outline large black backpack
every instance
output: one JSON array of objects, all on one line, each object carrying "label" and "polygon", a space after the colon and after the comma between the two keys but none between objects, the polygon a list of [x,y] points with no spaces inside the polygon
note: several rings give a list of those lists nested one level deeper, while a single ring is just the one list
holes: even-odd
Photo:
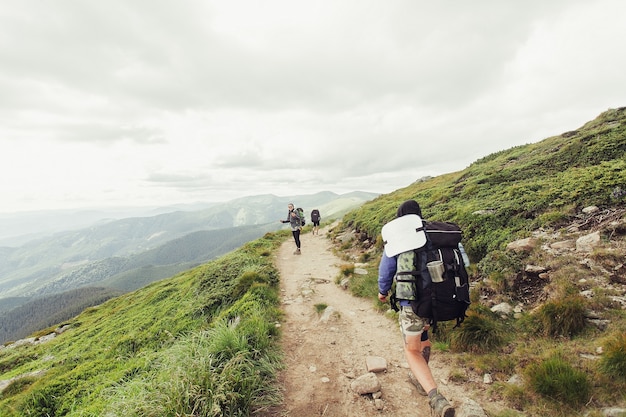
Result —
[{"label": "large black backpack", "polygon": [[431,319],[431,325],[435,331],[438,322],[456,320],[456,326],[460,325],[466,316],[466,311],[470,304],[469,285],[469,279],[459,247],[462,236],[462,230],[454,223],[433,221],[424,223],[427,239],[426,246],[415,250],[414,262],[417,295],[411,302],[412,309],[418,316]]},{"label": "large black backpack", "polygon": [[313,209],[311,213],[311,218],[312,222],[316,222],[320,220],[320,213],[318,209]]}]

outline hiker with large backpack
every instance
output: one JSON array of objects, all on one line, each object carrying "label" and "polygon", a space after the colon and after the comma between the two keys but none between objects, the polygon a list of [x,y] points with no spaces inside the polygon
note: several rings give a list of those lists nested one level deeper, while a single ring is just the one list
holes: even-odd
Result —
[{"label": "hiker with large backpack", "polygon": [[291,228],[293,237],[296,245],[296,249],[294,252],[295,255],[301,255],[301,248],[300,233],[303,225],[304,225],[303,221],[304,215],[299,212],[295,207],[293,203],[288,203],[288,214],[286,220],[280,220],[281,223],[289,223]]},{"label": "hiker with large backpack", "polygon": [[381,302],[386,302],[389,297],[393,308],[399,313],[398,318],[404,341],[405,355],[411,371],[412,378],[417,380],[417,385],[429,398],[430,407],[437,417],[454,417],[456,411],[438,390],[429,365],[431,343],[428,337],[428,331],[431,327],[435,330],[438,321],[456,320],[458,326],[463,320],[469,303],[468,278],[464,263],[466,256],[460,244],[461,232],[457,226],[451,223],[422,221],[421,208],[415,200],[407,200],[397,209],[397,218],[383,226],[382,235],[385,248],[380,262],[378,279],[379,293],[378,297]]},{"label": "hiker with large backpack", "polygon": [[319,235],[319,229],[321,218],[321,217],[320,213],[318,209],[314,209],[311,211],[311,215],[310,215],[313,228],[312,229],[312,235]]}]

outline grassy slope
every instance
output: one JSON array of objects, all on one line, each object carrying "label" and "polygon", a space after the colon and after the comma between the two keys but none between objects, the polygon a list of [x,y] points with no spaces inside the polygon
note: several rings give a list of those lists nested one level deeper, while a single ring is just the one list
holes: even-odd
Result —
[{"label": "grassy slope", "polygon": [[[382,226],[394,217],[398,205],[406,199],[414,198],[420,203],[426,219],[455,221],[463,227],[467,243],[466,248],[475,261],[482,259],[490,251],[498,249],[515,238],[526,236],[530,231],[542,226],[557,226],[576,215],[583,206],[594,205],[604,207],[624,204],[624,198],[615,199],[612,195],[617,186],[626,191],[626,109],[608,111],[576,131],[549,138],[541,142],[517,147],[487,156],[475,162],[465,170],[440,176],[427,181],[419,182],[376,199],[344,217],[344,222],[373,237],[379,236]],[[475,214],[481,210],[492,210],[493,214],[487,215]]]},{"label": "grassy slope", "polygon": [[[626,294],[623,262],[626,257],[626,219],[623,214],[626,207],[626,108],[608,111],[579,129],[532,144],[517,147],[487,156],[461,171],[418,182],[379,198],[346,215],[338,235],[344,230],[355,229],[361,241],[376,241],[375,250],[364,251],[360,260],[377,259],[381,252],[380,230],[385,223],[394,218],[398,205],[409,198],[419,201],[426,219],[456,221],[464,230],[464,244],[472,259],[473,303],[467,320],[459,330],[445,329],[437,338],[438,348],[460,352],[454,356],[459,364],[458,381],[481,380],[484,373],[491,373],[499,382],[517,373],[525,383],[521,387],[497,382],[489,389],[493,398],[505,399],[512,409],[493,413],[489,417],[601,415],[599,409],[617,405],[626,406],[626,313],[612,297]],[[539,230],[562,234],[562,239],[576,238],[575,234],[568,235],[568,225],[584,222],[581,209],[595,204],[601,210],[595,220],[614,212],[617,221],[601,227],[602,243],[593,253],[579,257],[574,254],[551,257],[540,247],[531,253],[515,254],[504,249],[508,243]],[[352,278],[351,289],[357,294],[375,299],[377,291],[375,264],[370,274]],[[490,312],[487,301],[524,305],[524,312],[515,319],[504,319]],[[537,279],[534,286],[522,287],[525,265],[544,265],[550,270],[549,281]],[[589,310],[609,323],[604,331],[588,324]],[[595,356],[599,349],[605,350],[598,360],[583,360],[584,356]],[[591,292],[594,297],[580,297],[583,291]],[[345,242],[344,247],[354,246],[354,242]],[[610,271],[622,271],[612,278]]]},{"label": "grassy slope", "polygon": [[278,318],[277,273],[273,266],[271,254],[287,233],[277,233],[245,245],[240,249],[215,261],[109,301],[98,307],[91,308],[67,323],[71,328],[45,344],[1,350],[0,356],[0,379],[6,379],[34,372],[44,372],[36,376],[17,379],[0,396],[0,416],[46,415],[69,416],[137,415],[146,416],[186,415],[203,410],[200,415],[247,415],[250,409],[259,408],[276,397],[267,382],[278,363],[274,336],[277,331],[274,324]]}]

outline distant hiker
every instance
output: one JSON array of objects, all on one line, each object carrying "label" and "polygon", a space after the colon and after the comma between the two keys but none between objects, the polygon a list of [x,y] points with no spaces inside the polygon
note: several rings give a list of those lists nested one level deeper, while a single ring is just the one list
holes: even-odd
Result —
[{"label": "distant hiker", "polygon": [[[434,415],[438,417],[454,417],[455,410],[444,396],[438,392],[437,386],[429,366],[431,342],[428,338],[428,332],[433,319],[419,316],[413,311],[410,300],[411,296],[401,292],[403,288],[406,292],[408,287],[397,283],[395,294],[391,294],[392,302],[395,297],[399,303],[399,322],[404,342],[405,355],[412,374],[429,398],[429,403]],[[415,271],[415,262],[416,257],[414,249],[399,251],[403,248],[399,248],[394,252],[400,252],[393,256],[387,256],[386,250],[383,254],[379,267],[378,285],[379,289],[378,299],[382,302],[386,302],[394,280],[398,281],[398,276],[403,277],[401,281],[403,285],[411,280],[410,276],[419,275],[420,271]],[[407,200],[397,209],[397,219],[410,214],[419,216],[421,225],[421,208],[415,200]],[[421,245],[426,243],[426,237],[424,233]],[[412,280],[413,290],[408,291],[415,291],[415,279]],[[417,230],[413,226],[413,236]]]},{"label": "distant hiker", "polygon": [[293,203],[288,203],[288,214],[286,220],[279,220],[283,223],[290,223],[291,228],[294,239],[296,246],[295,255],[300,255],[301,253],[300,230],[301,232],[302,226],[301,217],[294,207],[295,207]]},{"label": "distant hiker", "polygon": [[315,235],[319,235],[319,228],[321,217],[320,213],[318,209],[314,209],[311,213],[311,221],[313,225],[312,234]]}]

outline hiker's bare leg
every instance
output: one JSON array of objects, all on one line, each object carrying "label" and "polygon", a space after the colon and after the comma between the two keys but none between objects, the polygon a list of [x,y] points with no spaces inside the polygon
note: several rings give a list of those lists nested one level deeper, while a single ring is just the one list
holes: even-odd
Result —
[{"label": "hiker's bare leg", "polygon": [[421,342],[421,347],[422,355],[425,359],[427,364],[429,363],[430,356],[430,352],[432,344],[429,340],[424,341],[423,339]]},{"label": "hiker's bare leg", "polygon": [[431,371],[422,354],[422,341],[420,340],[421,336],[417,335],[418,336],[406,336],[404,345],[405,355],[411,371],[427,393],[437,387]]}]

